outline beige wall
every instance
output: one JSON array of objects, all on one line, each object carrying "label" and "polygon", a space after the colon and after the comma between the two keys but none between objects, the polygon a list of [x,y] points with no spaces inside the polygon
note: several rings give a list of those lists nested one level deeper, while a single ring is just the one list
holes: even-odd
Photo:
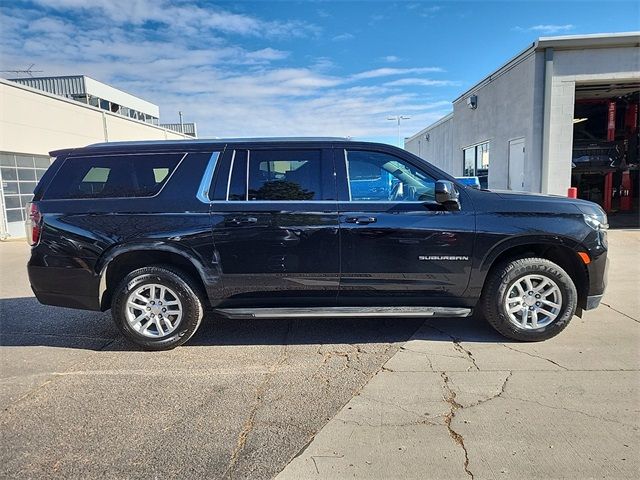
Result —
[{"label": "beige wall", "polygon": [[458,176],[462,175],[462,162],[457,162],[461,155],[457,155],[454,151],[453,126],[454,117],[450,114],[431,126],[426,130],[422,131],[405,141],[405,149],[435,165],[446,172]]},{"label": "beige wall", "polygon": [[192,138],[185,135],[107,112],[82,104],[0,79],[0,151],[36,154],[42,155],[56,149],[64,148],[79,147],[94,143],[109,141],[144,140],[155,140]]},{"label": "beige wall", "polygon": [[[192,137],[117,115],[86,105],[11,82],[0,79],[0,152],[20,153],[34,155],[48,155],[50,151],[65,148],[81,147],[90,144],[109,141],[146,140],[162,140],[191,139]],[[0,240],[9,237],[20,237],[24,235],[22,223],[17,221],[9,221],[6,217],[3,203],[4,195],[2,184],[0,184]]]}]

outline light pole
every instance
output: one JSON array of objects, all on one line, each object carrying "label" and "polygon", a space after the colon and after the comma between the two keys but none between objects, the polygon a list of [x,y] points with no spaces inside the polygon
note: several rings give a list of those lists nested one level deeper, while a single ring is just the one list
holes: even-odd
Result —
[{"label": "light pole", "polygon": [[403,149],[403,145],[401,143],[400,125],[402,120],[407,120],[411,118],[411,117],[403,115],[396,115],[394,116],[390,116],[386,119],[388,120],[397,122],[397,129],[398,147]]}]

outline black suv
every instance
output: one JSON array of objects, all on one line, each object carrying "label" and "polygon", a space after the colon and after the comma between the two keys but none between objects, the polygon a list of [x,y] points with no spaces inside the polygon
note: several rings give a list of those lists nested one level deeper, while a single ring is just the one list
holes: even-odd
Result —
[{"label": "black suv", "polygon": [[515,340],[534,341],[550,338],[565,328],[573,316],[598,305],[605,289],[607,264],[606,215],[596,203],[551,196],[487,191],[471,188],[412,154],[392,146],[333,138],[313,139],[246,139],[108,143],[50,153],[56,159],[36,188],[33,203],[28,206],[27,234],[33,249],[28,267],[31,285],[40,303],[91,310],[110,310],[123,335],[149,349],[168,349],[186,342],[198,328],[205,309],[232,318],[262,318],[320,316],[468,316],[474,310],[502,334]]}]

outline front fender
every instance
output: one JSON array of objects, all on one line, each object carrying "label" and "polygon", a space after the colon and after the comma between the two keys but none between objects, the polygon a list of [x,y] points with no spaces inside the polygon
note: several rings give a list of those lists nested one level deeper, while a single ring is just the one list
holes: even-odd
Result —
[{"label": "front fender", "polygon": [[539,245],[562,246],[574,249],[580,244],[574,239],[560,235],[554,234],[536,234],[534,235],[528,234],[519,236],[510,236],[498,242],[489,249],[481,259],[478,269],[486,274],[497,258],[510,249],[526,245]]},{"label": "front fender", "polygon": [[579,248],[580,242],[572,238],[558,234],[552,234],[537,233],[535,234],[509,235],[497,241],[492,234],[479,235],[475,250],[474,263],[468,289],[465,295],[471,297],[479,297],[482,291],[487,274],[498,258],[506,252],[512,249],[525,246],[539,247],[540,245],[557,246],[563,246],[575,250]]}]

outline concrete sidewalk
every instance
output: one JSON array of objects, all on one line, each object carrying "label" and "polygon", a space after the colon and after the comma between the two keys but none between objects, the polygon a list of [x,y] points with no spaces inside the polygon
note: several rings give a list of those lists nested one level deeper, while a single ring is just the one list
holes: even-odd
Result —
[{"label": "concrete sidewalk", "polygon": [[640,376],[639,372],[640,318],[639,259],[640,231],[611,231],[610,235],[611,261],[609,289],[601,307],[574,320],[561,335],[549,341],[532,344],[508,342],[485,325],[468,319],[428,320],[383,368],[314,438],[278,476],[279,480],[307,478],[477,478],[638,478],[640,471]]}]

